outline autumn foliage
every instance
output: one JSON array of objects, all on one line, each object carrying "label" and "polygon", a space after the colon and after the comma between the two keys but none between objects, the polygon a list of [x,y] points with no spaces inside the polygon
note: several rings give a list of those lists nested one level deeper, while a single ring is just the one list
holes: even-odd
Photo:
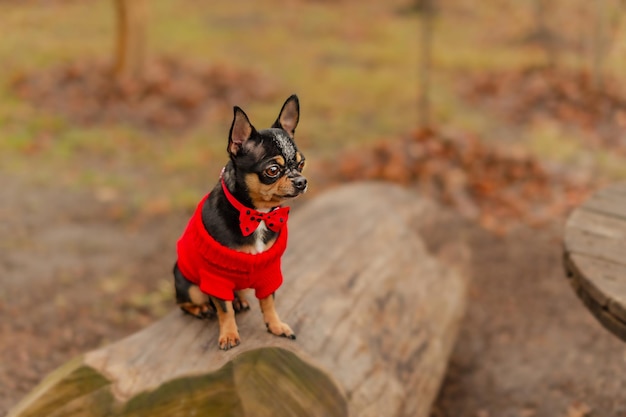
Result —
[{"label": "autumn foliage", "polygon": [[551,173],[536,159],[523,153],[498,149],[485,145],[478,137],[470,135],[448,136],[430,128],[413,132],[400,140],[382,141],[365,150],[344,152],[334,167],[327,167],[334,179],[340,181],[367,180],[385,180],[418,188],[421,192],[457,209],[465,216],[476,220],[487,229],[503,234],[512,226],[521,222],[536,226],[543,225],[561,216],[578,204],[589,194],[589,184],[578,182],[564,174]]},{"label": "autumn foliage", "polygon": [[626,103],[619,84],[615,79],[605,78],[603,89],[596,88],[591,75],[585,71],[570,71],[562,69],[532,67],[506,72],[491,72],[478,74],[463,83],[462,94],[472,103],[482,105],[489,111],[515,123],[524,124],[540,118],[553,120],[559,122],[564,126],[576,128],[581,132],[589,145],[610,147],[621,152],[626,152],[626,137],[622,134],[626,129]]},{"label": "autumn foliage", "polygon": [[188,128],[212,111],[226,109],[230,112],[234,103],[258,100],[267,100],[273,97],[276,89],[275,84],[250,71],[233,69],[223,65],[204,65],[188,63],[179,59],[160,58],[147,65],[142,79],[121,78],[113,77],[111,65],[99,62],[82,61],[49,69],[16,75],[12,83],[13,89],[19,97],[30,101],[40,108],[63,115],[73,122],[85,125],[104,123],[125,123],[149,130],[174,130]]}]

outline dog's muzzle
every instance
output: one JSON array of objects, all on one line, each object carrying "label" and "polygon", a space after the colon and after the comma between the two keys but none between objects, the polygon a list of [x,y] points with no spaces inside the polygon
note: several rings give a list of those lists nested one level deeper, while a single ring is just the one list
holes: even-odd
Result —
[{"label": "dog's muzzle", "polygon": [[292,180],[292,185],[293,183],[294,188],[298,193],[302,193],[306,191],[308,184],[307,179],[303,176],[298,176]]}]

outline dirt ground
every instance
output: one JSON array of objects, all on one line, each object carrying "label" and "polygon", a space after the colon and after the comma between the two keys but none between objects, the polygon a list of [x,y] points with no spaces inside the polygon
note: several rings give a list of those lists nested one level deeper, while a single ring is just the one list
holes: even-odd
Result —
[{"label": "dirt ground", "polygon": [[[496,237],[471,225],[458,226],[459,233],[470,245],[473,255],[469,305],[441,392],[432,413],[433,417],[593,417],[626,416],[626,400],[623,394],[626,388],[626,345],[599,325],[576,297],[565,277],[561,263],[561,242],[563,220],[543,229],[519,228],[506,237]],[[437,239],[437,225],[426,232],[425,240]]]},{"label": "dirt ground", "polygon": [[[0,259],[0,412],[1,417],[49,372],[74,356],[122,337],[150,323],[171,308],[170,269],[175,257],[174,244],[190,213],[177,212],[147,216],[117,215],[112,197],[102,190],[68,189],[38,185],[23,179],[0,173],[0,232],[3,237]],[[626,346],[600,326],[584,308],[569,287],[560,264],[560,240],[563,222],[541,229],[519,229],[504,237],[497,237],[470,223],[461,220],[429,227],[423,231],[430,245],[458,236],[467,240],[473,251],[473,273],[469,307],[433,417],[543,417],[626,416]],[[124,206],[124,197],[118,197],[116,204]]]}]

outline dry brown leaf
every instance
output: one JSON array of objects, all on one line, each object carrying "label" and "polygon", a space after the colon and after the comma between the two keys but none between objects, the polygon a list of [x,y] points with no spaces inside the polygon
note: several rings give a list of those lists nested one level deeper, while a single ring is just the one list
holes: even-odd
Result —
[{"label": "dry brown leaf", "polygon": [[589,194],[591,187],[588,181],[570,180],[565,173],[549,174],[536,159],[516,149],[505,151],[489,147],[474,136],[445,136],[433,129],[425,129],[413,132],[406,137],[395,141],[382,141],[365,150],[349,151],[340,156],[337,164],[329,164],[326,175],[336,180],[379,179],[405,184],[412,184],[423,193],[455,208],[467,218],[476,219],[485,228],[499,234],[504,234],[516,223],[522,222],[538,227],[562,215],[579,203]]},{"label": "dry brown leaf", "polygon": [[590,416],[592,410],[588,405],[583,402],[578,401],[573,403],[569,406],[567,412],[566,417],[586,417]]}]

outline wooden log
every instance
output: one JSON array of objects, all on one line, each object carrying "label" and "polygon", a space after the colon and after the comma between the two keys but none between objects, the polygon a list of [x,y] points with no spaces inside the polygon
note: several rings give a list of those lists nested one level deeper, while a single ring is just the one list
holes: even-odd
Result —
[{"label": "wooden log", "polygon": [[464,310],[467,284],[463,268],[468,259],[466,247],[456,242],[443,247],[440,255],[429,253],[416,231],[424,219],[432,219],[439,211],[431,202],[389,184],[362,184],[340,187],[308,202],[295,211],[290,222],[290,245],[283,260],[285,282],[277,294],[277,309],[298,335],[295,341],[267,334],[257,305],[236,317],[243,344],[226,352],[217,349],[218,327],[216,321],[201,321],[174,311],[149,327],[122,340],[78,357],[49,375],[9,413],[8,417],[33,417],[228,416],[360,416],[428,416],[442,380]]},{"label": "wooden log", "polygon": [[599,190],[572,213],[566,223],[563,249],[565,270],[572,286],[585,305],[604,327],[626,342],[626,261],[624,249],[626,242],[626,184],[618,183]]}]

